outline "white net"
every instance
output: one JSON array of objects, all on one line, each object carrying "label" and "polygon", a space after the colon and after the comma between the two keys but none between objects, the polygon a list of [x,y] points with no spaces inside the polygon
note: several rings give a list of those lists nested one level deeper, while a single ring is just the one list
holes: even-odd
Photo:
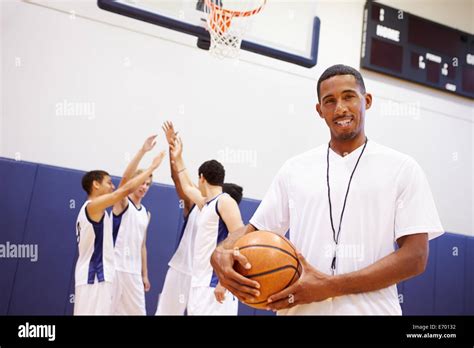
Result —
[{"label": "white net", "polygon": [[228,57],[229,58],[234,58],[238,57],[243,36],[249,27],[253,16],[258,13],[265,4],[267,0],[205,0],[206,5],[205,9],[208,14],[207,23],[207,28],[210,34],[211,41],[209,51],[214,55],[220,58]]}]

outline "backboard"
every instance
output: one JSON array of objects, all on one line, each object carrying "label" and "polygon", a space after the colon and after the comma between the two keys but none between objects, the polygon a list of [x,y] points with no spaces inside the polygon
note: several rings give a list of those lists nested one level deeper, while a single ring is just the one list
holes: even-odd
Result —
[{"label": "backboard", "polygon": [[[316,14],[316,0],[268,0],[263,10],[252,18],[248,29],[243,38],[241,49],[308,68],[315,66],[317,61],[320,21]],[[198,37],[197,46],[208,50],[209,34],[206,29],[206,13],[202,10],[205,0],[98,0],[98,5],[101,9],[190,35]]]}]

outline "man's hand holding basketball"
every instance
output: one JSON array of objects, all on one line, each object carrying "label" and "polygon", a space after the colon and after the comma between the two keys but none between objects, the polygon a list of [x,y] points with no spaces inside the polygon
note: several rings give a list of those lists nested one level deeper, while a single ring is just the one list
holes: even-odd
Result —
[{"label": "man's hand holding basketball", "polygon": [[335,292],[331,281],[332,277],[317,270],[306,261],[302,254],[298,253],[298,258],[302,267],[302,273],[299,279],[294,284],[283,290],[269,297],[267,308],[274,311],[283,309],[287,309],[301,304],[305,304],[322,301],[328,298],[335,296]]},{"label": "man's hand holding basketball", "polygon": [[219,245],[212,254],[211,260],[211,264],[218,277],[220,284],[231,292],[241,301],[249,301],[260,295],[258,289],[260,286],[258,282],[249,279],[236,272],[233,267],[235,262],[239,262],[244,267],[250,269],[251,266],[246,257],[241,254],[238,250],[226,249],[223,245]]}]

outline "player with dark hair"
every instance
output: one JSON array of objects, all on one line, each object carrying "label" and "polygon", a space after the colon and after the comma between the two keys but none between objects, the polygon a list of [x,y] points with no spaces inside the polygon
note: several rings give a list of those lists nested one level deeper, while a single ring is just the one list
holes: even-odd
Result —
[{"label": "player with dark hair", "polygon": [[239,205],[243,197],[243,188],[240,186],[236,184],[230,183],[224,183],[222,187],[223,188],[223,192],[229,194],[237,203]]},{"label": "player with dark hair", "polygon": [[108,173],[100,170],[91,171],[85,174],[82,179],[82,186],[88,196],[87,200],[80,209],[76,224],[76,231],[79,254],[75,269],[75,290],[74,315],[112,315],[113,284],[115,276],[115,268],[112,219],[106,210],[132,193],[144,182],[161,163],[165,153],[161,152],[153,161],[150,167],[116,190]]},{"label": "player with dark hair", "polygon": [[[189,315],[237,315],[238,307],[238,301],[232,296],[225,296],[225,289],[220,285],[217,277],[210,264],[210,257],[217,244],[235,231],[244,226],[242,220],[237,201],[228,194],[223,192],[225,173],[224,167],[217,160],[210,160],[203,163],[198,170],[199,180],[197,188],[192,182],[183,161],[182,154],[182,143],[180,138],[176,138],[171,147],[171,156],[175,164],[183,192],[196,206],[200,210],[195,239],[191,283],[187,309]],[[233,187],[234,194],[239,192],[239,188]]]},{"label": "player with dark hair", "polygon": [[[175,162],[170,153],[170,160],[171,176],[173,181],[183,209],[183,222],[176,251],[168,264],[169,265],[162,291],[159,298],[156,315],[183,315],[188,305],[189,294],[191,287],[191,281],[192,279],[195,238],[198,226],[197,221],[200,211],[192,201],[187,197],[183,191],[180,178],[177,171]],[[239,205],[242,198],[242,188],[236,184],[224,183],[222,187],[222,191],[229,194]],[[177,135],[172,122],[167,121],[162,125],[170,148],[174,144]],[[225,289],[216,285],[216,296],[223,300]],[[213,177],[210,173],[209,177]]]}]

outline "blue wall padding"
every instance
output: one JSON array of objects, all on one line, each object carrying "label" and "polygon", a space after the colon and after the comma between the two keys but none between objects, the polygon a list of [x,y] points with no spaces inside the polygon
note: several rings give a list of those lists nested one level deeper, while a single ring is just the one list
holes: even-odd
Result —
[{"label": "blue wall padding", "polygon": [[407,281],[400,283],[403,287],[403,290],[399,293],[403,294],[403,301],[402,306],[403,314],[408,315],[428,315],[434,312],[434,308],[435,290],[434,286],[435,280],[437,245],[439,239],[437,238],[429,242],[429,257],[425,272],[418,276]]},{"label": "blue wall padding", "polygon": [[[75,223],[79,210],[86,197],[80,185],[81,177],[85,172],[0,158],[0,244],[38,244],[38,261],[32,263],[30,259],[0,258],[0,315],[72,315],[73,305],[69,300],[74,292],[74,267],[77,254]],[[402,307],[404,315],[474,315],[474,237],[448,233],[430,242],[430,255],[426,271],[421,275],[397,285],[403,299]],[[175,250],[182,219],[182,212],[174,187],[169,185],[153,184],[143,203],[151,211],[152,217],[147,239],[149,275],[152,286],[151,291],[146,294],[147,312],[150,316],[155,313],[159,294],[162,288],[169,261]],[[240,205],[243,220],[246,224],[260,203],[256,200],[244,199]],[[239,315],[273,315],[272,312],[257,310],[239,303]],[[119,179],[114,177],[114,182],[118,184]]]},{"label": "blue wall padding", "polygon": [[441,242],[438,242],[438,248],[436,258],[436,271],[434,287],[435,291],[434,314],[445,315],[460,315],[464,314],[464,296],[466,243],[466,239],[464,236],[452,234],[446,234]]},{"label": "blue wall padding", "polygon": [[402,313],[405,313],[405,309],[404,290],[404,283],[402,282],[397,284],[398,296],[403,298],[403,301],[401,302],[400,303],[402,311]]},{"label": "blue wall padding", "polygon": [[[38,165],[24,162],[20,162],[12,160],[0,159],[0,243],[6,247],[8,242],[12,244],[22,244],[30,202],[30,198],[33,190],[35,176]],[[0,261],[0,315],[7,315],[18,262],[18,258],[2,258]]]},{"label": "blue wall padding", "polygon": [[[74,274],[71,274],[71,280],[70,280],[68,296],[64,305],[64,315],[72,315],[73,313],[74,305],[70,298],[72,296],[73,298],[75,291],[75,287]],[[77,253],[76,251],[76,256],[74,259],[74,265],[77,259]]]},{"label": "blue wall padding", "polygon": [[257,208],[260,202],[260,201],[252,199],[249,199],[243,198],[239,206],[244,224],[248,224],[250,219],[253,215]]},{"label": "blue wall padding", "polygon": [[464,311],[463,315],[474,315],[474,238],[466,238],[466,249],[465,268],[464,272],[465,280],[465,292]]},{"label": "blue wall padding", "polygon": [[24,275],[16,278],[11,301],[10,312],[21,315],[38,315],[46,313],[57,315],[63,315],[65,308],[65,303],[69,295],[71,275],[74,271],[74,264],[77,247],[75,232],[75,223],[78,212],[85,199],[85,195],[80,185],[82,172],[40,165],[37,174],[30,207],[23,243],[38,245],[38,262],[23,259],[19,261],[18,274]]}]

